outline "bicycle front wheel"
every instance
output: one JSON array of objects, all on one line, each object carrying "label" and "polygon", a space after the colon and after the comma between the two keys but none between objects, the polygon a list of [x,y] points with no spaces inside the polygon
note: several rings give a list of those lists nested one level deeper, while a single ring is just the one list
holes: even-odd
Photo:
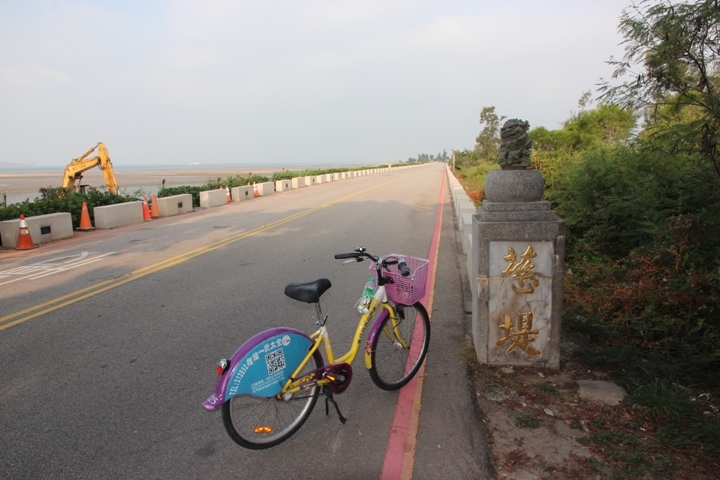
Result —
[{"label": "bicycle front wheel", "polygon": [[375,384],[380,388],[386,390],[396,390],[408,383],[418,371],[427,353],[430,340],[430,321],[427,311],[419,301],[411,306],[398,305],[382,322],[378,331],[372,341],[371,348],[371,362],[370,375]]},{"label": "bicycle front wheel", "polygon": [[[314,408],[321,388],[315,385],[310,390],[297,392],[288,400],[276,397],[260,397],[246,394],[234,396],[222,405],[223,422],[228,433],[233,440],[245,448],[256,450],[270,448],[286,440],[296,432],[304,423]],[[316,350],[313,355],[313,361],[308,361],[300,375],[322,367],[324,363],[320,353]]]}]

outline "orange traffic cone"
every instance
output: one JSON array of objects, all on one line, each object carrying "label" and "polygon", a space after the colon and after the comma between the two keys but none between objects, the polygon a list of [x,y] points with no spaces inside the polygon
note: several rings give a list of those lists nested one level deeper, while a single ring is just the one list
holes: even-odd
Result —
[{"label": "orange traffic cone", "polygon": [[258,197],[259,195],[259,193],[256,185],[255,183],[253,184],[254,188],[254,197]]},{"label": "orange traffic cone", "polygon": [[232,198],[230,193],[229,186],[226,186],[227,198],[227,202],[232,202]]},{"label": "orange traffic cone", "polygon": [[80,224],[76,230],[87,231],[94,230],[94,227],[92,226],[86,202],[82,202],[82,206]]},{"label": "orange traffic cone", "polygon": [[30,235],[28,226],[23,213],[20,216],[20,221],[19,234],[16,249],[19,250],[24,250],[36,248]]},{"label": "orange traffic cone", "polygon": [[155,218],[160,217],[159,206],[157,201],[157,197],[154,193],[152,196],[152,204],[150,214],[152,218]]},{"label": "orange traffic cone", "polygon": [[147,197],[145,195],[143,202],[143,220],[146,221],[150,221],[152,220],[148,205]]}]

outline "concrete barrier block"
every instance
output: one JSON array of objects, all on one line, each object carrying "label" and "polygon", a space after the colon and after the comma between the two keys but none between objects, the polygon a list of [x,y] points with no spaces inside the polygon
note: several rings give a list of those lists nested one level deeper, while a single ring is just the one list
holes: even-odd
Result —
[{"label": "concrete barrier block", "polygon": [[[73,237],[72,217],[70,213],[61,212],[57,213],[27,217],[25,219],[34,244],[40,244],[60,239]],[[0,222],[0,243],[3,247],[10,248],[16,248],[19,234],[20,219],[14,219]]]},{"label": "concrete barrier block", "polygon": [[274,182],[262,182],[264,183],[260,183],[256,184],[258,191],[259,196],[266,196],[271,195],[275,193],[275,186]]},{"label": "concrete barrier block", "polygon": [[143,202],[139,201],[102,206],[93,208],[93,212],[95,220],[95,227],[98,229],[111,229],[143,222]]},{"label": "concrete barrier block", "polygon": [[466,213],[457,218],[459,219],[459,223],[458,221],[460,231],[463,233],[471,232],[472,227],[472,223],[473,213]]},{"label": "concrete barrier block", "polygon": [[277,192],[281,192],[288,191],[292,189],[292,182],[289,178],[285,180],[280,180],[275,182],[275,191]]},{"label": "concrete barrier block", "polygon": [[301,188],[305,187],[305,178],[307,177],[296,177],[291,180],[291,184],[293,189]]},{"label": "concrete barrier block", "polygon": [[317,183],[316,178],[316,176],[307,176],[303,178],[305,179],[305,186],[311,186],[316,184]]},{"label": "concrete barrier block", "polygon": [[200,200],[200,206],[203,208],[210,208],[219,206],[227,204],[227,191],[223,188],[224,189],[219,189],[203,191],[199,192]]},{"label": "concrete barrier block", "polygon": [[180,194],[166,197],[157,197],[157,199],[160,216],[164,217],[187,213],[193,211],[192,196],[191,194]]},{"label": "concrete barrier block", "polygon": [[326,183],[325,175],[319,175],[315,177],[316,181],[316,184],[319,184]]},{"label": "concrete barrier block", "polygon": [[456,211],[456,215],[459,219],[464,213],[476,213],[477,209],[472,201],[467,196],[464,192],[458,196],[455,203]]},{"label": "concrete barrier block", "polygon": [[246,200],[254,198],[254,189],[252,185],[248,185],[244,186],[235,187],[231,188],[231,196],[233,202],[237,202]]}]

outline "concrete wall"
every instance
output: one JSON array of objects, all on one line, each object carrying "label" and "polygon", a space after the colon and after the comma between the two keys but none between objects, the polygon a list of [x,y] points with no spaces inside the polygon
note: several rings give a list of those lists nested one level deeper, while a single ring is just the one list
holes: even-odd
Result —
[{"label": "concrete wall", "polygon": [[[467,256],[466,268],[468,273],[468,278],[472,279],[476,277],[472,272],[472,251],[473,247],[472,226],[472,218],[477,210],[472,201],[469,197],[460,183],[456,178],[448,166],[447,173],[449,186],[455,212],[462,240],[463,253]],[[477,282],[470,281],[470,285],[474,295],[477,295]]]},{"label": "concrete wall", "polygon": [[262,182],[264,183],[260,183],[256,184],[258,190],[259,196],[264,196],[271,195],[275,193],[275,184],[272,182]]},{"label": "concrete wall", "polygon": [[275,182],[275,191],[278,192],[288,191],[292,189],[292,181],[289,179],[285,180],[280,180]]},{"label": "concrete wall", "polygon": [[252,185],[233,187],[231,190],[232,202],[238,202],[254,198],[254,189]]},{"label": "concrete wall", "polygon": [[143,202],[138,201],[95,207],[93,210],[95,221],[95,227],[98,229],[109,229],[143,222]]},{"label": "concrete wall", "polygon": [[227,191],[223,188],[221,189],[212,190],[206,191],[201,191],[199,195],[200,197],[200,206],[203,208],[209,208],[227,204]]},{"label": "concrete wall", "polygon": [[161,216],[164,217],[187,213],[193,211],[192,196],[191,194],[181,194],[165,197],[157,197],[158,207]]},{"label": "concrete wall", "polygon": [[[25,219],[34,244],[40,244],[59,239],[73,237],[73,231],[71,213],[52,213],[54,214],[41,215],[29,217]],[[19,234],[20,219],[14,219],[0,222],[0,242],[3,248],[16,248]]]}]

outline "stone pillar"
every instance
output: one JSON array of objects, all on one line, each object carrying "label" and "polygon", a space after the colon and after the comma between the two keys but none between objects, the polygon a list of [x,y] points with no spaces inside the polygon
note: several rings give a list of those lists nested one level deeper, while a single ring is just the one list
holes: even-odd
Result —
[{"label": "stone pillar", "polygon": [[477,273],[473,302],[472,334],[478,361],[489,364],[548,367],[558,370],[565,241],[564,222],[557,217],[547,201],[543,201],[544,183],[539,170],[521,169],[492,170],[484,183],[486,199],[473,217],[473,234],[472,271]]}]

